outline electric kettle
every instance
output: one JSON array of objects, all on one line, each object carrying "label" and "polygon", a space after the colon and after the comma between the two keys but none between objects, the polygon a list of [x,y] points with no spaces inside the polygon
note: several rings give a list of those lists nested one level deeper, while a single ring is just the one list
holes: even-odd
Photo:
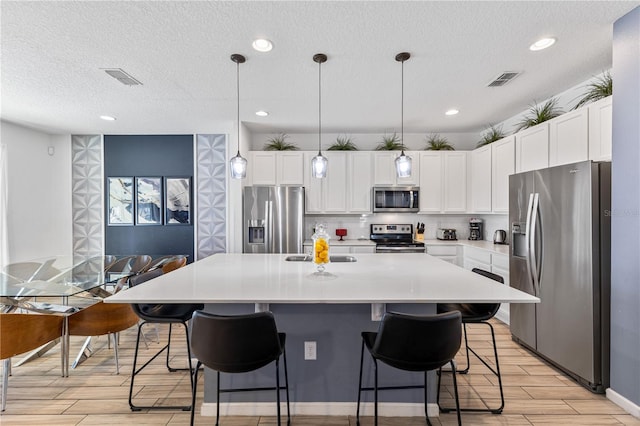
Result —
[{"label": "electric kettle", "polygon": [[506,231],[504,230],[496,230],[494,234],[494,238],[493,240],[494,244],[507,244],[506,237]]}]

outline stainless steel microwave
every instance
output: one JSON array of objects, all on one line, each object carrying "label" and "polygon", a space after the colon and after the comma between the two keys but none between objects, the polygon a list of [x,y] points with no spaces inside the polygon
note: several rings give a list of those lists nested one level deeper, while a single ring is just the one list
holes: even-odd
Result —
[{"label": "stainless steel microwave", "polygon": [[409,187],[374,187],[372,195],[373,205],[373,212],[419,212],[419,187],[407,186]]}]

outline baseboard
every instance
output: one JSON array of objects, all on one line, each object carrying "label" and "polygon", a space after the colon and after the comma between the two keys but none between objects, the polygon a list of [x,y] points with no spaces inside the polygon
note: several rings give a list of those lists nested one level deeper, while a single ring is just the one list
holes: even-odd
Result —
[{"label": "baseboard", "polygon": [[502,322],[507,325],[511,324],[510,323],[510,314],[508,311],[506,312],[502,310],[498,310],[494,317]]},{"label": "baseboard", "polygon": [[[356,415],[356,402],[301,402],[299,403],[290,403],[291,415],[336,416]],[[220,408],[221,416],[276,416],[276,405],[272,402],[263,402],[261,403],[223,403]],[[424,405],[420,403],[378,403],[378,410],[379,416],[386,417],[415,417],[424,415]],[[201,406],[201,416],[216,416],[216,403],[205,403]],[[374,403],[361,403],[361,416],[373,416]],[[434,403],[429,403],[427,409],[429,417],[439,417],[438,405]],[[281,412],[286,415],[286,404],[281,403]]]},{"label": "baseboard", "polygon": [[615,404],[617,405],[636,418],[640,419],[640,405],[636,404],[630,400],[621,395],[610,388],[606,388],[606,397]]}]

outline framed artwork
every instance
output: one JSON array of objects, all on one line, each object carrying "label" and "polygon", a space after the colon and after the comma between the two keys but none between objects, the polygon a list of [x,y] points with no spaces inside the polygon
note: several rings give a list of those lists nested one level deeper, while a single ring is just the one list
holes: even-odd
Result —
[{"label": "framed artwork", "polygon": [[108,226],[129,225],[134,225],[133,196],[134,191],[133,182],[133,177],[108,177],[107,180],[109,199],[108,200]]},{"label": "framed artwork", "polygon": [[191,177],[165,177],[165,224],[170,225],[191,224]]},{"label": "framed artwork", "polygon": [[136,225],[162,225],[162,177],[136,177]]}]

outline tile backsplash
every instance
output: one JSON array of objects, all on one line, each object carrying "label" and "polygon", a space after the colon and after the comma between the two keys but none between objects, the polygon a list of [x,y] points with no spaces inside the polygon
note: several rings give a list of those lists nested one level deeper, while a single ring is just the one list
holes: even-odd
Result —
[{"label": "tile backsplash", "polygon": [[324,223],[327,227],[327,231],[332,239],[340,239],[336,235],[336,229],[341,228],[347,229],[347,235],[344,239],[369,239],[371,224],[411,224],[415,225],[420,222],[425,224],[425,239],[435,239],[437,228],[451,228],[456,229],[457,238],[461,240],[469,238],[469,219],[474,218],[484,219],[484,240],[492,241],[495,230],[500,229],[508,230],[508,215],[423,215],[412,213],[379,213],[356,216],[305,215],[305,238],[311,238],[316,223]]}]

